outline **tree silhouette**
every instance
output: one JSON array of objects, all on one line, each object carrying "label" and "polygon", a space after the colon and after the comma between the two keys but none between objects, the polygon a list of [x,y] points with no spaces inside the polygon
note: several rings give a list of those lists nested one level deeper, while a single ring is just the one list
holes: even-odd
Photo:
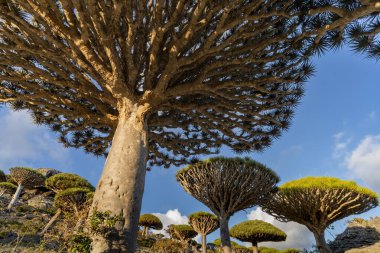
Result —
[{"label": "tree silhouette", "polygon": [[147,161],[152,165],[181,165],[190,161],[199,154],[215,154],[223,144],[239,152],[263,149],[288,126],[295,106],[302,95],[303,83],[312,73],[309,57],[340,43],[346,37],[347,24],[362,17],[365,23],[369,15],[378,15],[378,1],[365,0],[359,1],[334,0],[330,1],[299,0],[261,1],[242,0],[226,1],[206,0],[202,1],[172,0],[112,1],[0,0],[0,102],[7,103],[15,110],[28,109],[37,124],[44,124],[60,134],[60,139],[66,146],[80,148],[96,155],[109,155],[94,197],[93,210],[110,211],[115,215],[123,214],[124,220],[117,223],[118,234],[108,240],[100,236],[93,237],[93,246],[100,252],[110,249],[133,253],[135,249]]},{"label": "tree silhouette", "polygon": [[220,229],[222,248],[225,253],[231,253],[231,246],[228,225],[229,218],[236,212],[260,204],[268,199],[267,197],[270,192],[274,191],[279,180],[278,176],[270,169],[259,163],[248,158],[232,158],[216,157],[190,165],[177,172],[177,179],[185,190],[195,198],[210,208],[210,210],[216,214],[220,222]]},{"label": "tree silhouette", "polygon": [[294,221],[304,225],[313,233],[316,241],[318,250],[322,253],[332,253],[325,240],[324,233],[326,228],[334,222],[350,215],[363,213],[377,206],[378,204],[378,197],[376,193],[363,187],[358,186],[355,182],[342,180],[336,178],[324,177],[306,177],[283,184],[279,189],[272,199],[264,204],[263,210],[283,221]]},{"label": "tree silhouette", "polygon": [[284,232],[271,224],[260,220],[250,220],[238,224],[232,227],[230,231],[231,236],[239,240],[244,242],[248,242],[252,243],[252,253],[259,253],[259,250],[257,244],[260,242],[272,241],[276,242],[281,241],[285,241],[287,236]]}]

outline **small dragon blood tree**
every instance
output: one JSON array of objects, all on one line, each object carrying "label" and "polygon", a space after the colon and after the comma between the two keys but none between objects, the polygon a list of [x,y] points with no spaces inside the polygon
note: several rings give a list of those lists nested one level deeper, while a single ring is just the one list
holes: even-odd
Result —
[{"label": "small dragon blood tree", "polygon": [[8,206],[8,210],[11,210],[14,205],[17,201],[24,187],[36,187],[43,186],[44,184],[45,177],[41,174],[34,170],[30,168],[20,167],[14,167],[10,169],[11,180],[17,183],[18,186],[16,192],[15,192],[11,201]]},{"label": "small dragon blood tree", "polygon": [[259,253],[257,244],[260,242],[273,241],[277,242],[280,241],[285,241],[287,236],[284,232],[271,224],[260,220],[250,220],[238,224],[232,227],[230,231],[230,235],[235,238],[239,240],[244,242],[248,242],[252,243],[252,247],[253,253]]},{"label": "small dragon blood tree", "polygon": [[232,158],[216,157],[190,165],[177,172],[177,179],[185,190],[195,198],[210,208],[217,216],[219,220],[222,246],[223,251],[226,253],[231,253],[231,246],[228,225],[229,218],[236,212],[260,204],[268,199],[268,194],[275,191],[279,178],[273,171],[262,164],[248,158]]},{"label": "small dragon blood tree", "polygon": [[197,232],[189,225],[185,224],[173,225],[173,224],[169,226],[167,230],[169,234],[172,239],[179,240],[183,246],[188,248],[188,251],[190,246],[189,244],[190,240],[196,236],[197,236]]},{"label": "small dragon blood tree", "polygon": [[160,219],[156,216],[152,214],[144,214],[140,216],[139,221],[139,226],[142,226],[143,228],[143,236],[148,236],[148,233],[149,229],[161,230],[163,227],[163,225]]},{"label": "small dragon blood tree", "polygon": [[[56,196],[62,192],[69,189],[76,189],[78,188],[83,189],[87,189],[92,192],[95,188],[85,179],[76,174],[66,173],[59,173],[50,177],[45,180],[45,186],[57,194]],[[58,208],[55,214],[50,220],[44,228],[40,234],[43,234],[51,227],[61,214],[63,210],[59,207],[62,205],[54,205]]]},{"label": "small dragon blood tree", "polygon": [[376,193],[366,188],[358,186],[354,181],[341,180],[337,178],[325,177],[306,177],[297,180],[291,181],[282,185],[277,193],[273,194],[272,200],[267,202],[263,205],[263,210],[274,216],[282,221],[294,221],[304,225],[314,234],[318,250],[322,253],[332,253],[325,240],[324,233],[326,228],[334,222],[350,215],[363,213],[379,205],[378,198]]},{"label": "small dragon blood tree", "polygon": [[207,252],[207,248],[206,236],[216,230],[219,226],[219,219],[215,215],[205,212],[198,212],[191,214],[189,217],[189,223],[195,231],[201,235],[202,237],[202,253],[206,253]]}]

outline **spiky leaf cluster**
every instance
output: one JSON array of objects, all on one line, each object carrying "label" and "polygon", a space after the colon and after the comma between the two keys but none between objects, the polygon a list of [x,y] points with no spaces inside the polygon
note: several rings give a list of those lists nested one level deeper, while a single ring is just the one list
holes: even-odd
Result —
[{"label": "spiky leaf cluster", "polygon": [[75,174],[67,173],[59,173],[48,178],[45,182],[45,186],[53,191],[57,193],[70,188],[87,188],[91,190],[94,190],[94,188],[87,180],[80,176]]},{"label": "spiky leaf cluster", "polygon": [[139,226],[142,226],[158,230],[161,230],[163,227],[163,225],[160,219],[156,216],[152,214],[142,214],[144,215],[140,215],[139,222]]},{"label": "spiky leaf cluster", "polygon": [[1,170],[0,171],[0,182],[6,182],[7,180],[5,173]]},{"label": "spiky leaf cluster", "polygon": [[86,205],[89,205],[89,199],[91,199],[91,191],[87,188],[71,188],[67,189],[57,193],[54,199],[54,207],[59,208],[65,212],[74,212],[78,214],[82,208]]},{"label": "spiky leaf cluster", "polygon": [[52,176],[58,174],[63,172],[61,172],[55,169],[49,168],[39,168],[37,169],[36,170],[36,171],[43,175],[47,178],[48,178]]},{"label": "spiky leaf cluster", "polygon": [[355,182],[351,181],[341,180],[337,178],[323,177],[306,177],[286,183],[280,187],[278,192],[274,194],[272,199],[263,205],[263,210],[278,218],[278,219],[287,221],[291,220],[307,226],[312,231],[324,231],[327,226],[338,220],[350,215],[363,213],[379,205],[378,199],[378,195],[374,192],[366,188],[358,186]]},{"label": "spiky leaf cluster", "polygon": [[235,151],[262,150],[288,126],[295,107],[303,93],[303,82],[313,73],[309,58],[336,44],[348,24],[359,18],[377,14],[376,1],[331,0],[319,1],[284,0],[270,1],[222,0],[188,1],[184,0],[101,2],[91,1],[46,1],[42,4],[29,0],[0,1],[0,102],[8,103],[16,110],[27,109],[31,112],[36,123],[46,125],[60,134],[60,140],[67,146],[81,148],[96,155],[107,154],[119,115],[126,108],[120,108],[121,100],[125,99],[143,107],[148,128],[149,150],[149,161],[153,164],[168,166],[172,164],[178,165],[190,162],[196,155],[217,153],[222,145],[230,146]]},{"label": "spiky leaf cluster", "polygon": [[17,186],[11,183],[7,182],[0,182],[0,196],[4,194],[5,193],[12,194],[16,191],[17,187]]},{"label": "spiky leaf cluster", "polygon": [[196,232],[200,234],[205,235],[209,234],[216,230],[219,226],[219,219],[214,215],[210,213],[204,212],[197,212],[190,215],[189,216],[189,223]]},{"label": "spiky leaf cluster", "polygon": [[25,187],[36,187],[43,186],[44,184],[45,177],[44,176],[33,169],[24,167],[14,167],[9,170],[10,171],[10,175],[13,181],[15,182],[19,185],[21,185]]},{"label": "spiky leaf cluster", "polygon": [[233,158],[215,157],[188,166],[177,172],[176,177],[184,189],[195,198],[207,206],[217,215],[227,217],[238,211],[257,205],[268,199],[268,194],[274,191],[279,180],[278,176],[270,169],[264,165],[248,158]]},{"label": "spiky leaf cluster", "polygon": [[287,236],[284,232],[271,224],[260,220],[248,220],[250,221],[245,221],[234,226],[230,230],[230,235],[235,238],[241,241],[245,242],[249,242],[257,244],[258,242],[273,241],[285,241]]},{"label": "spiky leaf cluster", "polygon": [[185,224],[173,225],[173,224],[169,226],[167,230],[171,237],[174,239],[182,241],[187,241],[193,238],[197,235],[197,232],[190,226]]}]

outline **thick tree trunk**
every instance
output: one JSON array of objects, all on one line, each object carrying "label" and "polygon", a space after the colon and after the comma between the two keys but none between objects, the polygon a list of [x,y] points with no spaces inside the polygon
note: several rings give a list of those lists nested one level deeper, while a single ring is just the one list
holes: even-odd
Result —
[{"label": "thick tree trunk", "polygon": [[58,208],[55,214],[46,225],[43,230],[42,230],[40,234],[42,235],[46,233],[48,230],[54,223],[60,215],[62,211],[60,208]]},{"label": "thick tree trunk", "polygon": [[207,253],[207,245],[206,238],[206,234],[202,234],[202,253]]},{"label": "thick tree trunk", "polygon": [[221,245],[223,253],[231,253],[231,243],[230,239],[228,223],[229,221],[229,217],[220,217],[220,229],[221,241]]},{"label": "thick tree trunk", "polygon": [[325,239],[324,232],[325,231],[313,231],[313,232],[316,242],[317,247],[320,253],[332,253],[331,249],[328,246]]},{"label": "thick tree trunk", "polygon": [[14,195],[7,208],[9,212],[11,210],[14,204],[15,204],[19,197],[23,189],[23,186],[19,184],[17,189]]},{"label": "thick tree trunk", "polygon": [[257,242],[252,242],[252,252],[255,253],[259,253]]},{"label": "thick tree trunk", "polygon": [[91,213],[100,212],[111,211],[112,215],[120,215],[124,218],[116,224],[115,231],[106,237],[103,235],[93,235],[92,253],[131,253],[135,252],[138,229],[138,224],[144,187],[146,170],[147,150],[147,129],[146,124],[139,119],[138,110],[135,110],[130,113],[121,114],[116,131],[114,135],[111,148],[107,158],[103,172],[95,192]]}]

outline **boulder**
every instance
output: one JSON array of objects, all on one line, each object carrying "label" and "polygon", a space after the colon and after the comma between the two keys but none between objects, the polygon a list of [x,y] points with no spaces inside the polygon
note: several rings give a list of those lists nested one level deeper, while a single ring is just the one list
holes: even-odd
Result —
[{"label": "boulder", "polygon": [[33,207],[37,209],[49,209],[53,207],[53,198],[41,195],[36,195],[38,196],[33,197],[27,201],[27,203],[28,205]]}]

